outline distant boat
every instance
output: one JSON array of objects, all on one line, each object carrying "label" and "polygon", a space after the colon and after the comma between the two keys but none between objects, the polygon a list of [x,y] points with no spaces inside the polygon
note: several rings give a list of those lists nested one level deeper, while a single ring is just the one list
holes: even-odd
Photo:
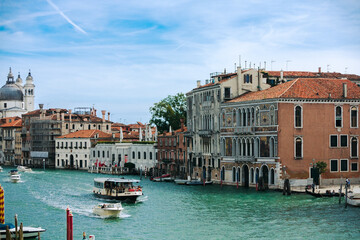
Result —
[{"label": "distant boat", "polygon": [[347,204],[357,207],[360,207],[360,192],[348,192],[347,197]]},{"label": "distant boat", "polygon": [[108,199],[113,199],[122,201],[126,201],[134,203],[139,196],[143,195],[141,186],[134,186],[133,183],[137,183],[141,182],[138,180],[119,178],[94,178],[94,186],[93,193],[98,197]]},{"label": "distant boat", "polygon": [[18,174],[18,170],[17,169],[13,169],[9,171],[9,175],[17,175]]},{"label": "distant boat", "polygon": [[[45,232],[46,230],[41,228],[27,227],[23,227],[23,233],[24,239],[33,239],[37,237],[39,232]],[[6,240],[6,226],[8,226],[11,234],[11,238],[14,238],[15,240],[15,226],[12,224],[9,223],[5,224],[0,224],[0,240]],[[18,232],[20,229],[20,227],[18,227]]]},{"label": "distant boat", "polygon": [[173,181],[173,179],[172,179],[170,174],[165,174],[163,175],[158,177],[152,178],[150,180],[155,182],[168,181]]},{"label": "distant boat", "polygon": [[184,184],[187,185],[209,185],[213,183],[212,181],[205,181],[205,184],[204,181],[198,180],[191,180],[189,181],[188,181]]},{"label": "distant boat", "polygon": [[32,169],[25,166],[18,166],[17,169],[18,171],[23,172],[32,172]]},{"label": "distant boat", "polygon": [[[339,193],[335,192],[333,193],[330,192],[322,193],[317,192],[319,193],[308,191],[306,188],[306,193],[313,196],[317,198],[324,197],[339,197]],[[344,196],[344,193],[342,193],[342,196]]]},{"label": "distant boat", "polygon": [[187,181],[188,183],[188,180],[184,179],[175,179],[174,182],[179,185],[185,185]]},{"label": "distant boat", "polygon": [[20,181],[20,175],[18,174],[14,175],[10,175],[10,178],[11,182],[16,183]]},{"label": "distant boat", "polygon": [[93,213],[100,216],[107,217],[118,217],[123,209],[121,203],[115,203],[117,204],[109,203],[103,203],[96,205],[93,209]]}]

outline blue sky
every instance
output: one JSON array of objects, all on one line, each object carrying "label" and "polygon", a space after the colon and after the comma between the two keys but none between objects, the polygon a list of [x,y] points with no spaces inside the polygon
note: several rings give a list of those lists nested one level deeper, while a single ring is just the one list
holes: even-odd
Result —
[{"label": "blue sky", "polygon": [[243,65],[245,60],[257,66],[266,61],[268,70],[273,69],[315,71],[320,67],[325,71],[360,74],[360,2],[355,0],[335,1],[262,1],[256,0],[238,1],[226,0],[222,1],[200,0],[156,1],[88,0],[84,1],[62,0],[1,0],[0,5],[0,80],[5,84],[8,68],[12,67],[14,74],[20,73],[24,82],[29,68],[34,78],[36,107],[41,102],[48,108],[58,107],[72,109],[76,107],[90,107],[111,112],[111,121],[130,123],[137,121],[148,122],[150,118],[149,107],[167,96],[181,92],[186,93],[196,86],[196,80],[206,80],[211,72],[234,71],[234,63],[239,64],[239,54]]}]

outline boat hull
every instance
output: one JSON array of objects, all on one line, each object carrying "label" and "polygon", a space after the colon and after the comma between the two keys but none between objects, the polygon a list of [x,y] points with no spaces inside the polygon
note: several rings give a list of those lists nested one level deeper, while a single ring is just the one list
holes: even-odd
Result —
[{"label": "boat hull", "polygon": [[[32,239],[37,237],[39,232],[45,232],[46,230],[41,228],[25,227],[23,227],[23,233],[24,239]],[[6,240],[6,230],[0,230],[0,240]],[[15,238],[15,228],[11,228],[10,231],[12,238]],[[18,228],[19,230],[19,227]]]},{"label": "boat hull", "polygon": [[137,199],[140,195],[122,195],[116,196],[104,195],[96,193],[94,193],[95,196],[99,198],[105,199],[118,200],[124,202],[135,203]]},{"label": "boat hull", "polygon": [[347,204],[352,206],[359,207],[360,207],[360,193],[352,194],[354,193],[349,193],[347,197]]}]

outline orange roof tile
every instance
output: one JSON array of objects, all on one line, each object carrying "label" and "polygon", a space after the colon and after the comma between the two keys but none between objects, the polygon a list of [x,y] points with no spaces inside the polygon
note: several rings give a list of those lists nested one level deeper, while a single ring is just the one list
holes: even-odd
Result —
[{"label": "orange roof tile", "polygon": [[287,82],[265,90],[256,92],[249,92],[227,102],[238,102],[258,100],[268,99],[283,98],[291,98],[314,99],[328,99],[330,95],[332,99],[344,99],[343,94],[343,83],[347,83],[347,95],[346,99],[360,99],[360,88],[354,83],[349,80],[336,79],[314,78],[300,78],[295,80]]},{"label": "orange roof tile", "polygon": [[18,118],[20,119],[16,119],[10,122],[8,122],[4,124],[0,125],[0,127],[4,128],[5,127],[14,127],[21,128],[22,126],[22,119]]},{"label": "orange roof tile", "polygon": [[60,138],[93,138],[96,134],[100,134],[98,136],[98,138],[112,138],[112,134],[110,134],[103,132],[99,130],[80,130],[78,131],[64,135],[57,137]]}]

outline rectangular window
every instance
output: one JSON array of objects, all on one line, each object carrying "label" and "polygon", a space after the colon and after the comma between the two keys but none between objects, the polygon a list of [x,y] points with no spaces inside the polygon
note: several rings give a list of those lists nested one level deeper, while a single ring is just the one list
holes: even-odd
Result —
[{"label": "rectangular window", "polygon": [[340,135],[340,143],[341,147],[347,147],[348,145],[348,139],[347,135]]},{"label": "rectangular window", "polygon": [[338,136],[336,135],[330,135],[330,147],[337,147],[338,145]]},{"label": "rectangular window", "polygon": [[224,88],[224,98],[226,99],[230,99],[231,95],[230,97],[231,94],[230,93],[230,88]]},{"label": "rectangular window", "polygon": [[347,172],[348,170],[348,160],[346,159],[341,159],[340,162],[340,171],[343,172]]},{"label": "rectangular window", "polygon": [[351,162],[351,171],[353,172],[357,172],[358,170],[358,163],[357,162],[353,162],[352,164]]},{"label": "rectangular window", "polygon": [[334,159],[332,160],[330,160],[330,172],[338,172],[338,160]]}]

